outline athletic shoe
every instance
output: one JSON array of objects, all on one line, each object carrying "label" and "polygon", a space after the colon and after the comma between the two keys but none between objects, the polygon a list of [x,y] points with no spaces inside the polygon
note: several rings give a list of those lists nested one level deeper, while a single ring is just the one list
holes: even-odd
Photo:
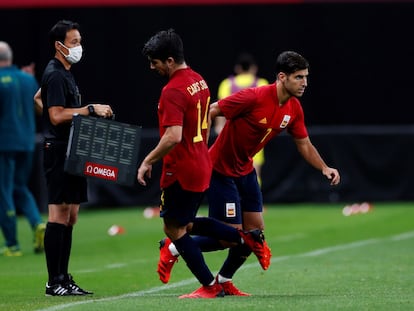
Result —
[{"label": "athletic shoe", "polygon": [[214,284],[210,286],[201,286],[200,288],[189,294],[184,294],[186,295],[179,296],[179,298],[211,298],[224,297],[225,294],[221,285],[217,283]]},{"label": "athletic shoe", "polygon": [[178,256],[176,256],[172,255],[169,249],[169,245],[171,244],[171,240],[168,238],[164,238],[159,242],[160,244],[160,258],[158,264],[157,272],[159,275],[159,279],[164,283],[168,283],[170,278],[171,271],[174,265],[178,260]]},{"label": "athletic shoe", "polygon": [[42,223],[41,223],[35,228],[34,237],[34,252],[37,253],[42,253],[44,250],[44,237],[46,228],[46,224]]},{"label": "athletic shoe", "polygon": [[262,231],[258,229],[247,231],[238,230],[244,241],[245,244],[251,249],[258,259],[261,266],[263,270],[267,270],[270,265],[271,254],[271,250],[266,243],[264,235]]},{"label": "athletic shoe", "polygon": [[73,295],[70,289],[67,288],[67,287],[60,284],[50,285],[47,283],[46,282],[46,287],[45,296],[69,296]]},{"label": "athletic shoe", "polygon": [[12,246],[8,247],[5,247],[1,249],[1,252],[4,256],[9,257],[19,257],[23,255],[23,254],[18,246]]},{"label": "athletic shoe", "polygon": [[68,281],[66,282],[66,286],[69,290],[70,289],[72,295],[86,295],[93,294],[93,292],[86,290],[83,289],[78,286],[73,279],[73,278],[71,274],[68,274]]},{"label": "athletic shoe", "polygon": [[216,282],[221,285],[225,294],[225,295],[234,296],[251,296],[251,294],[240,291],[233,283],[232,281],[227,281],[222,283],[218,283],[218,277],[216,277]]}]

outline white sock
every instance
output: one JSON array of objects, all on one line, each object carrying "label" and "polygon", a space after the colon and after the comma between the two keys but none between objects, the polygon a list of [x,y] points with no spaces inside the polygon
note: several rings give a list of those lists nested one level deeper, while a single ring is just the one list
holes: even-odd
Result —
[{"label": "white sock", "polygon": [[172,243],[170,243],[169,248],[170,251],[172,255],[177,257],[178,255],[179,257],[179,253],[176,248],[174,244]]},{"label": "white sock", "polygon": [[218,275],[217,280],[218,278],[218,283],[223,283],[233,280],[230,278],[226,278],[222,276],[219,274]]}]

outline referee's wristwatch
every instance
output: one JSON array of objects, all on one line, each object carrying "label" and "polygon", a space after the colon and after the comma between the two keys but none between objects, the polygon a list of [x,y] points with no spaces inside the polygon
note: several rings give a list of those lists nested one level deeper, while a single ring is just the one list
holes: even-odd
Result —
[{"label": "referee's wristwatch", "polygon": [[87,106],[88,110],[90,116],[94,116],[96,115],[95,112],[94,106],[91,104]]}]

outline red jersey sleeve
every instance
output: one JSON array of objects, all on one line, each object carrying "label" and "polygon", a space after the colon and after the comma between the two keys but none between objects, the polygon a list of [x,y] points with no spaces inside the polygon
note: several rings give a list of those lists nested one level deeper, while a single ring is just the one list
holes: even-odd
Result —
[{"label": "red jersey sleeve", "polygon": [[186,97],[183,93],[176,89],[167,88],[163,91],[160,103],[160,108],[164,110],[160,117],[160,127],[167,127],[177,125],[183,125],[183,122],[185,110]]},{"label": "red jersey sleeve", "polygon": [[253,89],[244,89],[227,97],[218,101],[219,107],[226,119],[232,119],[236,117],[241,114],[247,113],[249,111],[255,106],[256,102],[256,95]]},{"label": "red jersey sleeve", "polygon": [[293,137],[297,139],[300,139],[308,137],[308,132],[305,124],[304,115],[303,109],[298,99],[296,98],[292,98],[292,109],[294,112],[293,114],[295,117],[293,121],[287,128],[288,133]]}]

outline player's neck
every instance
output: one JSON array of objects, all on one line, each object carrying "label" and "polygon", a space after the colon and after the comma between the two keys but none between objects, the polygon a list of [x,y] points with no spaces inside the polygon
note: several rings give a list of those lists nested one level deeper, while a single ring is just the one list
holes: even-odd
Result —
[{"label": "player's neck", "polygon": [[291,94],[284,88],[282,83],[278,82],[277,81],[276,86],[277,96],[279,104],[279,106],[283,106],[289,99],[291,96]]},{"label": "player's neck", "polygon": [[179,70],[186,69],[188,67],[185,62],[181,64],[176,64],[173,66],[169,68],[171,68],[169,72],[169,76],[171,77],[175,72]]}]

